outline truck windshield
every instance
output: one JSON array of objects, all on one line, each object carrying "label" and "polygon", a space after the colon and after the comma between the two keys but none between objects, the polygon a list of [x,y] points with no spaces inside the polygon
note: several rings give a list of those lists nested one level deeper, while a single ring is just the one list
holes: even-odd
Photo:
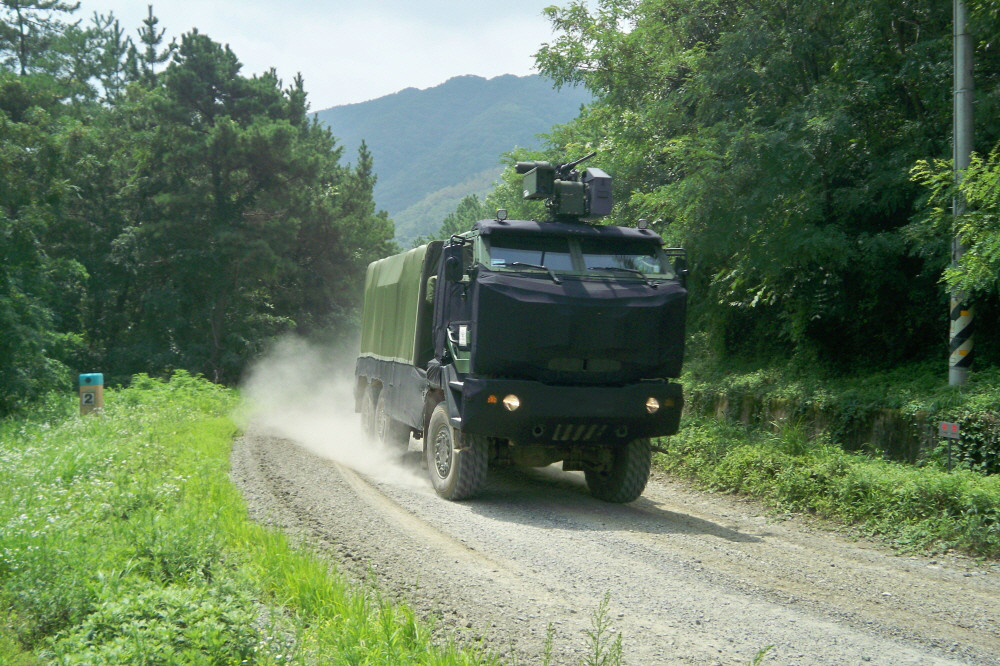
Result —
[{"label": "truck windshield", "polygon": [[656,244],[639,241],[599,239],[581,239],[580,244],[583,261],[588,271],[630,272],[670,279],[674,277],[674,271]]},{"label": "truck windshield", "polygon": [[509,267],[516,263],[527,265],[542,266],[554,271],[573,271],[573,265],[568,240],[561,237],[502,235],[498,234],[491,239],[490,248],[490,266],[495,267]]}]

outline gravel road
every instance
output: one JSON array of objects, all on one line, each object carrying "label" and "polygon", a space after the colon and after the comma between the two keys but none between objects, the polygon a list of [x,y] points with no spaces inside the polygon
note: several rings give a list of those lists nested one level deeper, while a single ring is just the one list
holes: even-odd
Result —
[{"label": "gravel road", "polygon": [[633,666],[664,664],[747,664],[759,650],[773,644],[764,661],[773,664],[1000,664],[1000,565],[956,556],[932,557],[901,556],[884,547],[834,530],[805,516],[779,516],[739,498],[702,492],[679,480],[655,475],[640,499],[628,505],[609,505],[589,497],[582,474],[557,470],[491,469],[486,491],[476,500],[454,503],[437,498],[422,467],[421,442],[411,441],[409,452],[379,450],[363,440],[353,405],[353,347],[338,355],[291,340],[276,349],[254,369],[242,389],[248,401],[244,432],[232,451],[232,478],[241,488],[252,516],[316,547],[349,576],[359,581],[373,580],[386,594],[405,600],[422,615],[433,619],[440,638],[484,647],[511,663],[540,664],[551,625],[552,664],[579,664],[588,654],[594,615],[605,596],[612,637],[621,634],[624,662]]},{"label": "gravel road", "polygon": [[355,426],[324,431],[297,418],[280,424],[264,419],[249,427],[233,449],[232,474],[256,519],[271,523],[314,545],[354,579],[368,578],[434,620],[440,635],[483,646],[519,664],[539,663],[552,625],[552,664],[579,664],[588,652],[594,615],[606,594],[612,635],[620,634],[626,664],[745,664],[764,646],[773,645],[764,663],[795,664],[1000,664],[1000,566],[959,557],[901,557],[882,546],[854,539],[802,517],[778,517],[747,501],[698,491],[670,477],[654,476],[641,499],[629,505],[609,505],[590,498],[581,474],[557,470],[492,469],[486,491],[476,500],[454,503],[436,497],[421,467],[420,442],[411,441],[410,450],[369,457]]}]

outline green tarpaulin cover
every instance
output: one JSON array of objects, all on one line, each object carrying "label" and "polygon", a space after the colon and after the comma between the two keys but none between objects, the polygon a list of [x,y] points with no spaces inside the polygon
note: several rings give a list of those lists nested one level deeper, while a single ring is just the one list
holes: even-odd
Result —
[{"label": "green tarpaulin cover", "polygon": [[361,355],[374,357],[383,360],[413,364],[416,356],[416,338],[421,295],[422,269],[428,246],[424,245],[409,251],[374,262],[367,267],[362,324]]}]

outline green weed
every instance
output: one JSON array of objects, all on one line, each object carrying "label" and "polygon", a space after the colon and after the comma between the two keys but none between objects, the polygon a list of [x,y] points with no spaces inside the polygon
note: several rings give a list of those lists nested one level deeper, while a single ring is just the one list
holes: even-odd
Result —
[{"label": "green weed", "polygon": [[584,666],[620,666],[622,659],[622,635],[619,633],[611,637],[611,621],[609,617],[608,610],[610,599],[610,592],[606,592],[600,604],[591,616],[592,626],[587,632],[589,652],[584,662]]},{"label": "green weed", "polygon": [[935,467],[917,467],[845,452],[826,442],[803,442],[800,433],[793,429],[791,434],[775,433],[703,419],[692,419],[676,436],[661,440],[657,463],[668,470],[696,479],[709,488],[752,495],[779,509],[812,513],[856,525],[873,534],[881,535],[903,549],[941,550],[953,548],[978,555],[993,557],[1000,555],[1000,478],[962,470],[951,473]]},{"label": "green weed", "polygon": [[754,656],[748,664],[748,666],[759,666],[763,661],[767,654],[775,647],[771,644],[760,649]]},{"label": "green weed", "polygon": [[430,633],[407,607],[391,603],[377,594],[351,588],[326,560],[288,543],[284,536],[250,521],[238,491],[228,479],[228,459],[235,428],[229,417],[237,402],[236,394],[179,371],[169,382],[138,375],[128,390],[106,392],[104,413],[84,418],[76,415],[73,397],[46,400],[30,415],[0,422],[0,663],[22,666],[48,660],[66,664],[170,663],[217,663],[470,664],[491,663],[490,656],[431,644]]}]

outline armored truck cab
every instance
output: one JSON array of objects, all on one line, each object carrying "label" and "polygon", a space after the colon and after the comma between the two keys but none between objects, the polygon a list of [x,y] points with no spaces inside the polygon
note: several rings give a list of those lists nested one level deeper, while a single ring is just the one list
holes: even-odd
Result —
[{"label": "armored truck cab", "polygon": [[502,211],[496,219],[479,221],[471,231],[370,264],[366,278],[361,351],[357,364],[356,405],[367,435],[405,448],[411,434],[423,441],[428,471],[436,491],[448,500],[473,496],[484,484],[488,466],[509,463],[540,467],[561,461],[564,470],[583,470],[592,495],[610,502],[635,500],[645,488],[650,468],[650,438],[677,432],[683,399],[680,385],[671,381],[681,373],[686,297],[683,250],[662,248],[662,239],[650,230],[586,224],[575,220],[527,221],[503,219]]}]

